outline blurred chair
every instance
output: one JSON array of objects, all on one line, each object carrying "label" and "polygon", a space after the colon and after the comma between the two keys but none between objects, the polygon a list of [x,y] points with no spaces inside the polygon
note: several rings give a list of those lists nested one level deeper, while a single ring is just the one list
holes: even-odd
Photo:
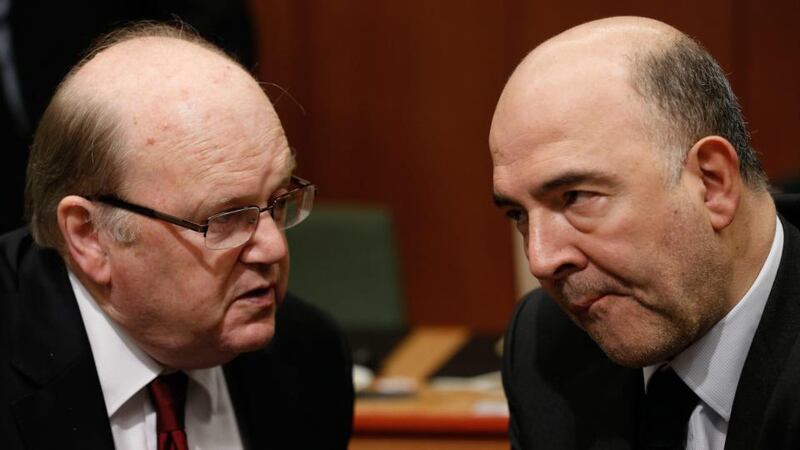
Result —
[{"label": "blurred chair", "polygon": [[405,317],[399,280],[396,253],[389,210],[375,207],[316,204],[310,216],[301,224],[287,231],[291,260],[289,290],[328,311],[350,335],[365,332],[376,334],[393,334],[402,331],[405,325]]}]

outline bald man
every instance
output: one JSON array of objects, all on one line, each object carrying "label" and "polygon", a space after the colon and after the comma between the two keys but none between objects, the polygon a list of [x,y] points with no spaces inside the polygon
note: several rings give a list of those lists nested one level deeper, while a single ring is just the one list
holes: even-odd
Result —
[{"label": "bald man", "polygon": [[62,82],[37,128],[29,165],[26,198],[30,227],[0,237],[0,434],[4,449],[189,449],[289,448],[346,449],[351,427],[353,399],[349,355],[339,331],[325,315],[286,294],[288,253],[284,230],[301,222],[311,211],[315,186],[292,174],[295,162],[277,115],[256,80],[222,52],[196,35],[169,26],[148,24],[123,29],[105,39]]},{"label": "bald man", "polygon": [[798,222],[798,198],[774,201],[768,192],[765,174],[751,146],[738,104],[720,67],[696,42],[666,24],[644,18],[620,17],[589,22],[566,31],[535,48],[513,72],[498,102],[490,132],[495,200],[523,235],[530,271],[543,285],[520,301],[506,334],[503,377],[511,413],[510,437],[514,448],[585,449],[678,448],[705,449],[751,449],[800,448],[800,269],[800,233],[792,221]]}]

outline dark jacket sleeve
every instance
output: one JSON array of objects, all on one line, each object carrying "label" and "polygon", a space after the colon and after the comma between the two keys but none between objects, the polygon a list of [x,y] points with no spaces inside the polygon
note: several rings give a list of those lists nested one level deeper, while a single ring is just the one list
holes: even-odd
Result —
[{"label": "dark jacket sleeve", "polygon": [[275,337],[269,345],[260,351],[241,355],[225,367],[226,377],[242,435],[248,448],[299,448],[341,450],[347,449],[352,429],[354,397],[350,352],[344,336],[330,316],[313,306],[289,294],[277,313]]},{"label": "dark jacket sleeve", "polygon": [[556,303],[540,288],[529,294],[520,301],[510,323],[505,340],[503,371],[503,382],[510,409],[510,441],[513,449],[591,449],[600,448],[629,449],[633,433],[636,402],[641,390],[641,370],[626,369],[612,363],[592,340],[564,314]]},{"label": "dark jacket sleeve", "polygon": [[276,350],[281,353],[282,358],[302,369],[298,373],[304,392],[303,397],[309,412],[314,409],[319,409],[313,416],[313,425],[305,430],[319,436],[318,444],[308,448],[327,449],[347,449],[352,429],[354,401],[354,391],[352,379],[352,365],[350,348],[342,332],[331,316],[316,307],[289,294],[277,317]]},{"label": "dark jacket sleeve", "polygon": [[509,428],[509,438],[512,450],[520,450],[523,448],[520,442],[520,431],[518,421],[519,419],[517,399],[515,395],[513,366],[514,368],[514,341],[517,327],[519,323],[520,312],[531,298],[525,296],[517,305],[508,327],[504,341],[502,379],[505,392],[508,401],[510,413]]}]

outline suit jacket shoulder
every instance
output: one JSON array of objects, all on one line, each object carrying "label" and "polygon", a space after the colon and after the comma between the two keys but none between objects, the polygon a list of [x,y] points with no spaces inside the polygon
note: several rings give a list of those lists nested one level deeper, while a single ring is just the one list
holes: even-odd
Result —
[{"label": "suit jacket shoulder", "polygon": [[61,258],[56,252],[37,247],[26,229],[22,229],[0,237],[0,435],[5,449],[113,449],[113,442],[102,393],[85,331]]},{"label": "suit jacket shoulder", "polygon": [[635,431],[635,410],[643,389],[641,371],[624,368],[611,362],[588,335],[571,322],[550,297],[539,288],[527,296],[520,302],[514,314],[505,339],[503,379],[511,414],[510,436],[513,447],[518,449],[537,448],[579,449],[608,448],[622,449],[631,448],[630,443]]},{"label": "suit jacket shoulder", "polygon": [[250,448],[279,448],[347,449],[352,427],[354,396],[350,352],[342,333],[330,317],[315,307],[289,294],[278,312],[276,320],[276,333],[272,342],[263,350],[242,355],[224,367],[226,376],[242,432],[250,437]]},{"label": "suit jacket shoulder", "polygon": [[[800,448],[800,384],[800,291],[800,231],[785,217],[781,217],[784,231],[784,243],[780,266],[742,371],[733,405],[725,449]],[[792,201],[788,204],[796,209],[788,211],[794,219],[800,218],[800,202]],[[776,198],[779,210],[783,216],[787,204]]]}]

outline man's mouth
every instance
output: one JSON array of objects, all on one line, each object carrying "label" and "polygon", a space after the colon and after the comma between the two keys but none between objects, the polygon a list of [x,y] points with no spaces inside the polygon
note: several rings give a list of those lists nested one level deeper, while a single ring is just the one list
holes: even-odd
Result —
[{"label": "man's mouth", "polygon": [[603,298],[607,294],[598,294],[585,297],[576,301],[567,301],[567,308],[570,312],[576,316],[579,316],[587,312],[592,305]]},{"label": "man's mouth", "polygon": [[567,299],[565,303],[567,310],[576,317],[582,317],[589,313],[593,305],[605,300],[608,300],[612,297],[622,297],[626,295],[617,292],[602,292],[598,293],[593,293],[582,296],[577,300],[571,300]]},{"label": "man's mouth", "polygon": [[249,303],[258,306],[267,307],[275,304],[275,290],[273,286],[259,286],[259,287],[251,289],[241,294],[235,298],[235,300]]}]

